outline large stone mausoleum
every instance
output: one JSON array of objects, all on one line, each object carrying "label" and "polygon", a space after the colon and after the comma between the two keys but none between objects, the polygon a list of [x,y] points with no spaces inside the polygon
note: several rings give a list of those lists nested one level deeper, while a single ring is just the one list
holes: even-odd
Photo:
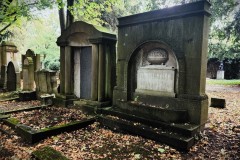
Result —
[{"label": "large stone mausoleum", "polygon": [[[208,99],[205,93],[205,83],[206,75],[207,55],[209,20],[209,9],[210,5],[208,1],[200,1],[194,3],[135,15],[119,18],[117,66],[117,85],[114,90],[114,105],[125,110],[131,111],[145,117],[157,120],[176,122],[180,120],[200,125],[204,125],[207,120],[208,106]],[[174,116],[163,118],[162,111],[156,112],[156,108],[163,109],[170,111],[175,112]],[[137,109],[128,104],[129,101],[134,101],[134,99],[147,105],[146,107],[137,107]],[[178,116],[177,111],[181,111]]]}]

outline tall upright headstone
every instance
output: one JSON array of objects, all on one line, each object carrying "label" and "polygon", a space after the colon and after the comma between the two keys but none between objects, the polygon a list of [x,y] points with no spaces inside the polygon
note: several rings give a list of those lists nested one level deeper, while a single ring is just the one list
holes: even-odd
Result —
[{"label": "tall upright headstone", "polygon": [[40,59],[40,55],[39,54],[35,54],[32,50],[28,49],[25,55],[22,55],[22,65],[23,83],[23,90],[26,91],[34,91],[35,89],[35,81],[34,74],[35,76],[35,71],[39,70],[41,67]]}]

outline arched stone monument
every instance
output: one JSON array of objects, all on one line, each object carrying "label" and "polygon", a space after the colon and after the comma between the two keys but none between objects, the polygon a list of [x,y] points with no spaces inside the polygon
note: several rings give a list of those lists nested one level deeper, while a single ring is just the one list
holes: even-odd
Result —
[{"label": "arched stone monument", "polygon": [[19,61],[19,57],[17,47],[11,42],[7,42],[3,41],[0,47],[0,68],[1,66],[0,75],[0,88],[7,89],[5,90],[12,91],[19,90],[20,88],[20,80]]},{"label": "arched stone monument", "polygon": [[[167,141],[165,134],[161,140],[166,143],[185,149],[193,145],[195,140],[194,135],[196,135],[203,129],[208,117],[208,98],[205,92],[208,41],[209,25],[209,14],[210,3],[206,0],[196,2],[164,9],[119,18],[118,32],[117,77],[117,85],[114,89],[113,98],[113,112],[117,112],[120,117],[127,117],[132,120],[149,121],[147,124],[155,123],[163,124],[169,128],[173,127],[175,131],[183,124],[187,124],[194,127],[190,128],[183,125],[181,134],[190,130],[194,134],[186,135],[188,138],[187,142],[176,136],[169,136]],[[152,138],[154,136],[145,135]]]},{"label": "arched stone monument", "polygon": [[60,52],[61,52],[60,59],[60,92],[59,100],[61,96],[61,100],[67,103],[66,104],[74,98],[91,101],[97,104],[101,105],[107,102],[111,103],[113,87],[115,86],[115,64],[116,54],[115,52],[116,36],[108,31],[108,30],[102,27],[95,26],[81,21],[77,21],[70,25],[61,35],[57,40],[57,44],[61,47]]}]

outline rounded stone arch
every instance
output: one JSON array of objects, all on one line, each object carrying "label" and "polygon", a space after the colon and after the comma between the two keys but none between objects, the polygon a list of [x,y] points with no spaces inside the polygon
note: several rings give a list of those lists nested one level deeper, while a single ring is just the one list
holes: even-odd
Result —
[{"label": "rounded stone arch", "polygon": [[126,82],[125,82],[127,90],[127,94],[128,100],[133,100],[133,92],[134,94],[136,87],[137,89],[137,71],[141,66],[145,66],[150,65],[146,61],[146,55],[151,51],[155,49],[164,49],[168,54],[168,60],[165,65],[171,67],[172,67],[176,70],[175,79],[175,93],[177,93],[180,91],[178,90],[179,64],[178,59],[175,53],[171,47],[167,44],[161,41],[157,41],[151,40],[152,41],[147,41],[142,43],[139,45],[134,49],[126,60],[125,70],[125,74],[127,74]]},{"label": "rounded stone arch", "polygon": [[16,70],[13,62],[9,62],[7,68],[7,90],[10,91],[16,91],[17,87],[17,81]]},{"label": "rounded stone arch", "polygon": [[[76,37],[82,39],[86,38],[88,40],[96,39],[101,38],[99,39],[105,38],[110,39],[114,39],[116,38],[115,35],[107,30],[106,28],[89,24],[85,22],[81,21],[77,21],[73,23],[61,34],[61,35],[57,40],[57,44],[60,46],[70,46],[74,45],[71,40],[74,40]],[[83,35],[85,37],[79,37],[79,35]]]},{"label": "rounded stone arch", "polygon": [[86,46],[90,46],[89,38],[89,34],[85,32],[76,32],[72,33],[66,37],[67,41],[68,41],[68,45],[72,47]]}]

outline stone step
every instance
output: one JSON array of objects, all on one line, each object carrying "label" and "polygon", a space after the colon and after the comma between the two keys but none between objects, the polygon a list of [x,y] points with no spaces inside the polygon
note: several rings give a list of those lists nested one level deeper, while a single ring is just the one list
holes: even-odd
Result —
[{"label": "stone step", "polygon": [[124,120],[124,119],[113,118],[108,116],[99,116],[98,121],[104,126],[116,131],[120,131],[136,135],[141,136],[145,138],[152,139],[152,140],[167,144],[177,149],[182,151],[186,151],[190,149],[190,147],[194,145],[196,141],[195,142],[195,138],[190,136],[190,137],[183,136],[179,134],[171,132],[167,132],[160,129],[162,128],[153,128],[146,125],[133,123],[134,122]]},{"label": "stone step", "polygon": [[149,126],[157,128],[161,128],[170,132],[174,132],[180,134],[184,136],[189,136],[193,137],[198,134],[200,127],[200,126],[194,124],[186,123],[168,123],[160,121],[153,120],[142,117],[136,116],[138,115],[129,114],[121,110],[121,109],[109,107],[110,108],[104,108],[97,112],[104,115],[109,115],[116,116],[120,118],[135,122],[138,122],[143,124]]},{"label": "stone step", "polygon": [[188,111],[183,109],[176,108],[160,107],[154,106],[140,102],[130,101],[117,101],[116,108],[123,110],[124,112],[133,113],[138,116],[147,118],[148,119],[152,119],[169,123],[169,122],[176,123],[176,122],[187,123],[188,121]]}]

